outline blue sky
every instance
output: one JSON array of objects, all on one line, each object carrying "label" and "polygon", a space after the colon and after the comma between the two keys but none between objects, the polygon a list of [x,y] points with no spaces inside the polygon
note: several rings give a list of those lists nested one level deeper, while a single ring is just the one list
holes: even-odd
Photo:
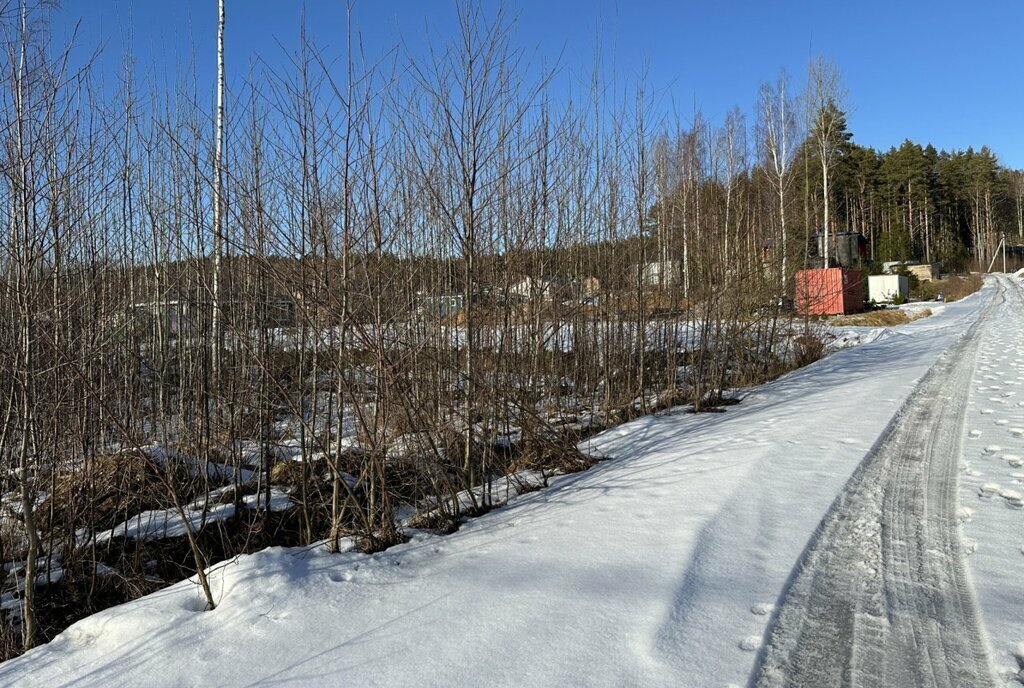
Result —
[{"label": "blue sky", "polygon": [[[782,67],[800,84],[811,52],[827,55],[840,67],[848,93],[849,123],[856,142],[884,149],[908,139],[949,149],[989,145],[1007,166],[1024,169],[1024,139],[1021,135],[1024,63],[1020,32],[1024,24],[1024,1],[1008,0],[973,2],[945,0],[827,2],[755,0],[707,1],[520,0],[504,6],[517,19],[514,42],[539,60],[560,61],[561,70],[577,72],[591,68],[599,39],[606,69],[632,79],[645,70],[663,114],[678,112],[685,122],[695,106],[716,123],[735,105],[751,113],[760,82],[774,79]],[[197,76],[212,87],[215,64],[216,0],[66,0],[58,13],[54,32],[64,36],[80,20],[78,44],[91,48],[103,44],[100,68],[112,77],[117,73],[126,46],[130,45],[140,71],[149,79],[172,80],[194,57]],[[296,46],[303,11],[312,39],[338,53],[345,47],[343,0],[227,0],[226,50],[230,85],[246,75],[255,56],[277,67]],[[454,4],[448,0],[360,0],[355,5],[354,22],[368,54],[378,54],[401,43],[413,54],[425,49],[427,25],[434,40],[451,35],[455,24]]]}]

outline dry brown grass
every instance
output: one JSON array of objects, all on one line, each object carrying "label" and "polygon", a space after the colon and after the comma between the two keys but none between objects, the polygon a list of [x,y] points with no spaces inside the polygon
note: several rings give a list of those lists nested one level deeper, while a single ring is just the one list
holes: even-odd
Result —
[{"label": "dry brown grass", "polygon": [[52,493],[43,504],[39,512],[40,525],[45,529],[76,526],[80,518],[87,515],[98,528],[110,528],[129,516],[151,509],[164,508],[172,502],[167,487],[174,489],[183,500],[190,500],[194,486],[184,462],[171,459],[163,467],[141,452],[130,450],[118,453],[94,456],[82,474],[69,474],[56,481]]},{"label": "dry brown grass", "polygon": [[972,273],[964,275],[951,275],[941,279],[921,283],[916,291],[921,299],[934,299],[939,293],[943,293],[945,302],[951,302],[959,300],[979,290],[984,282],[981,274]]},{"label": "dry brown grass", "polygon": [[887,309],[836,317],[829,322],[833,325],[847,326],[889,327],[908,323],[932,315],[931,309],[925,308],[908,313],[901,309]]},{"label": "dry brown grass", "polygon": [[895,309],[891,310],[881,310],[842,316],[832,319],[830,324],[841,326],[868,326],[873,327],[894,326],[910,322],[908,315],[902,310]]},{"label": "dry brown grass", "polygon": [[594,465],[595,461],[592,457],[586,456],[576,449],[573,443],[564,436],[550,441],[535,441],[518,448],[518,454],[510,465],[510,473],[529,470],[553,470],[557,473],[569,474],[585,470]]}]

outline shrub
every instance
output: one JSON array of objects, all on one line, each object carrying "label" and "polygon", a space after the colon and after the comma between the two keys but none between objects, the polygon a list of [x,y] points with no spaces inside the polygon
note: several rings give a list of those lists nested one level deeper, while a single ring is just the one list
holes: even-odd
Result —
[{"label": "shrub", "polygon": [[825,343],[820,337],[810,334],[803,334],[794,338],[792,342],[793,362],[795,367],[798,368],[808,365],[822,358],[825,353]]}]

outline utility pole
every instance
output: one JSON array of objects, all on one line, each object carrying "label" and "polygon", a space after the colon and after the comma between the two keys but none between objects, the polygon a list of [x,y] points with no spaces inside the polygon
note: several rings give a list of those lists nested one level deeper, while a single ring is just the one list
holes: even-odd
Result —
[{"label": "utility pole", "polygon": [[1005,234],[1003,234],[994,254],[986,272],[991,272],[994,264],[1000,254],[1000,250],[1002,250],[1003,264],[1003,272],[1006,273],[1005,246]]}]

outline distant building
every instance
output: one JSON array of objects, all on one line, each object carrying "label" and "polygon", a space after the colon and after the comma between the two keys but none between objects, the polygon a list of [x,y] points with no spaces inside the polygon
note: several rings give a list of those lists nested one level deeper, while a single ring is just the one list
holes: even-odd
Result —
[{"label": "distant building", "polygon": [[923,264],[905,261],[889,261],[882,264],[882,270],[884,274],[895,274],[904,271],[908,274],[913,275],[920,281],[929,281],[940,278],[939,265],[935,263],[927,264]]},{"label": "distant building", "polygon": [[908,266],[908,269],[911,274],[917,277],[919,281],[931,281],[939,278],[940,273],[938,264],[920,264],[918,265],[912,265]]},{"label": "distant building", "polygon": [[642,281],[644,286],[653,287],[666,288],[674,286],[682,282],[683,269],[681,261],[670,260],[668,261],[660,261],[650,262],[643,265],[642,274]]},{"label": "distant building", "polygon": [[537,277],[529,276],[509,287],[509,295],[514,298],[532,301],[538,300],[544,302],[562,301],[570,298],[572,289],[563,281],[550,277]]},{"label": "distant building", "polygon": [[184,330],[190,327],[194,319],[196,304],[177,299],[132,303],[128,309],[128,320],[133,326],[140,327],[156,332],[160,332],[169,337],[175,338],[181,335]]},{"label": "distant building", "polygon": [[827,267],[856,268],[860,267],[867,254],[868,245],[866,238],[858,231],[850,230],[836,232],[829,236],[828,256],[826,261],[825,233],[819,231],[815,236],[817,245],[819,267]]},{"label": "distant building", "polygon": [[601,283],[599,279],[593,276],[589,276],[575,282],[579,296],[583,298],[587,298],[599,295],[601,291]]},{"label": "distant building", "polygon": [[869,301],[880,304],[884,303],[905,302],[909,297],[909,278],[904,275],[870,275],[868,279],[868,291]]},{"label": "distant building", "polygon": [[834,315],[861,312],[863,305],[863,286],[862,273],[857,270],[842,268],[824,268],[820,269],[799,270],[795,274],[795,306],[798,313],[804,315]]},{"label": "distant building", "polygon": [[465,302],[463,294],[451,294],[435,295],[421,291],[416,294],[416,311],[418,316],[422,318],[443,318],[454,315],[462,310]]},{"label": "distant building", "polygon": [[[211,298],[198,297],[191,299],[186,298],[166,299],[132,303],[127,310],[127,322],[133,326],[146,328],[154,333],[161,332],[168,337],[176,338],[198,330],[204,321],[204,313],[212,314],[214,304]],[[294,326],[297,321],[296,303],[291,297],[275,296],[262,301],[254,300],[222,299],[218,305],[225,322],[243,326],[286,327]]]}]

